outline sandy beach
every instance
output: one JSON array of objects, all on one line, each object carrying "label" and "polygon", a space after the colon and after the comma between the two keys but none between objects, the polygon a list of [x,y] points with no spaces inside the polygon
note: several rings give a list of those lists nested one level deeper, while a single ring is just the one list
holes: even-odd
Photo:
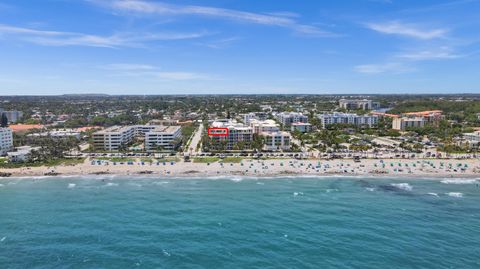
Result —
[{"label": "sandy beach", "polygon": [[139,161],[127,163],[123,163],[101,160],[86,159],[84,163],[75,165],[46,167],[27,167],[1,170],[5,173],[10,173],[12,177],[20,177],[54,175],[70,176],[75,175],[150,175],[173,176],[177,177],[186,176],[257,176],[314,175],[324,176],[329,175],[340,175],[389,176],[428,177],[455,178],[480,177],[480,161],[476,159],[464,159],[460,160],[454,159],[384,159],[364,159],[359,162],[345,159],[339,160],[326,160],[310,159],[306,160],[284,159],[258,160],[245,159],[237,163],[225,163],[219,162],[207,163],[181,162],[143,162]]}]

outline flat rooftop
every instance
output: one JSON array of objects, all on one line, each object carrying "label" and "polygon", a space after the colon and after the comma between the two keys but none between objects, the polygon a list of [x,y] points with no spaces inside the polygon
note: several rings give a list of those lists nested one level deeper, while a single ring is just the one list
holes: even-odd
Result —
[{"label": "flat rooftop", "polygon": [[114,133],[118,133],[130,130],[134,126],[113,126],[97,132],[94,134],[103,134]]},{"label": "flat rooftop", "polygon": [[178,131],[178,130],[182,128],[179,126],[157,126],[148,133],[174,133]]}]

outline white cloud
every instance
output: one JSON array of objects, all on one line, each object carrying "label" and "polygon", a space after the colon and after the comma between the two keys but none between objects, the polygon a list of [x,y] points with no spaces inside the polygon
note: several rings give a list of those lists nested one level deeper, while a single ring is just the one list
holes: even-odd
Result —
[{"label": "white cloud", "polygon": [[370,74],[391,73],[398,73],[396,74],[403,73],[413,71],[412,67],[407,66],[403,63],[391,62],[393,63],[377,64],[371,64],[359,65],[354,67],[354,70],[359,73]]},{"label": "white cloud", "polygon": [[201,74],[194,73],[188,72],[157,72],[151,74],[161,79],[174,80],[208,80],[212,79],[208,76]]},{"label": "white cloud", "polygon": [[197,43],[200,45],[208,47],[214,49],[220,49],[225,48],[231,45],[241,39],[240,37],[228,37],[230,38],[225,38],[214,40],[207,42]]},{"label": "white cloud", "polygon": [[191,39],[199,38],[207,35],[208,33],[203,32],[193,33],[119,33],[105,36],[71,32],[51,31],[39,30],[0,24],[0,35],[9,35],[24,41],[47,46],[78,46],[101,47],[115,48],[116,47],[131,47],[142,46],[145,42],[174,40]]},{"label": "white cloud", "polygon": [[370,29],[381,33],[388,34],[405,36],[419,39],[426,40],[445,37],[448,32],[448,29],[441,28],[433,29],[422,29],[416,25],[412,24],[407,24],[396,21],[390,21],[392,22],[380,23],[368,23],[366,26]]},{"label": "white cloud", "polygon": [[0,33],[9,34],[28,34],[32,35],[49,36],[57,36],[68,35],[72,33],[63,32],[49,31],[45,31],[32,29],[13,26],[8,25],[0,24]]},{"label": "white cloud", "polygon": [[314,26],[302,24],[296,21],[292,13],[284,14],[265,14],[241,11],[230,9],[203,6],[187,5],[178,5],[168,4],[161,2],[153,2],[138,0],[86,0],[99,5],[108,7],[116,11],[129,12],[154,15],[192,15],[213,17],[239,21],[256,24],[283,27],[292,29],[299,33],[318,36],[332,36],[333,34],[322,30]]},{"label": "white cloud", "polygon": [[156,66],[146,64],[126,63],[113,63],[115,64],[110,64],[99,66],[100,69],[111,71],[110,75],[117,76],[127,76],[136,77],[151,78],[163,80],[179,81],[190,80],[212,80],[216,79],[209,75],[194,72],[176,71],[166,71]]},{"label": "white cloud", "polygon": [[415,61],[432,60],[453,59],[460,58],[464,56],[462,55],[456,54],[450,49],[446,47],[441,47],[440,49],[434,50],[426,50],[414,52],[409,52],[397,55],[397,57],[409,60]]},{"label": "white cloud", "polygon": [[102,66],[101,67],[102,69],[111,70],[123,71],[140,70],[152,70],[157,68],[151,65],[142,64],[138,64],[120,63],[117,64],[110,64]]}]

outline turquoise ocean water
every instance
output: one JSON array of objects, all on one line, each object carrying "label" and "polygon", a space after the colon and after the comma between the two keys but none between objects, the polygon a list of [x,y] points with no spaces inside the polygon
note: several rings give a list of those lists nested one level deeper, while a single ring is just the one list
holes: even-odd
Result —
[{"label": "turquoise ocean water", "polygon": [[475,180],[431,180],[352,178],[287,178],[265,179],[219,178],[215,179],[121,178],[78,178],[18,179],[0,180],[0,268],[480,268],[480,182]]}]

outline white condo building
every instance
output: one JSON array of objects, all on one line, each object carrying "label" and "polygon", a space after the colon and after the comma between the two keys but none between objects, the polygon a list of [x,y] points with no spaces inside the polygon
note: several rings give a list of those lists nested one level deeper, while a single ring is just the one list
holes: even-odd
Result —
[{"label": "white condo building", "polygon": [[372,100],[363,99],[359,100],[340,99],[339,102],[339,107],[348,110],[362,109],[363,110],[371,110],[375,108],[377,103],[372,102]]},{"label": "white condo building", "polygon": [[251,120],[258,120],[263,121],[267,119],[268,117],[268,113],[264,112],[252,112],[243,115],[243,120],[244,124],[249,125],[250,125]]},{"label": "white condo building", "polygon": [[367,126],[371,127],[378,124],[378,116],[374,115],[360,115],[349,113],[333,113],[329,114],[322,114],[316,115],[322,124],[322,128],[326,128],[326,126],[334,124],[351,124],[357,126]]},{"label": "white condo building", "polygon": [[264,144],[263,149],[266,150],[271,151],[284,150],[288,150],[290,149],[291,141],[291,136],[288,132],[278,131],[276,132],[263,132],[259,134],[263,137],[264,137]]},{"label": "white condo building", "polygon": [[0,156],[2,156],[6,155],[8,151],[10,151],[13,147],[13,134],[11,129],[9,128],[4,128],[0,127]]},{"label": "white condo building", "polygon": [[474,144],[479,144],[480,142],[480,131],[475,131],[477,132],[468,133],[464,133],[463,135],[464,139],[468,141],[469,143]]},{"label": "white condo building", "polygon": [[227,145],[226,146],[227,150],[232,150],[236,144],[240,142],[244,142],[249,143],[253,141],[253,131],[252,127],[247,126],[234,120],[226,119],[215,120],[211,125],[211,127],[216,128],[228,128],[228,136],[213,136],[210,138],[214,141],[226,141]]},{"label": "white condo building", "polygon": [[154,150],[160,146],[167,150],[173,150],[175,146],[175,139],[181,136],[181,126],[167,126],[145,125],[136,125],[132,126],[113,126],[97,132],[93,134],[93,143],[96,150],[115,151],[131,143],[136,136],[145,137],[145,150]]},{"label": "white condo building", "polygon": [[275,121],[271,120],[266,120],[262,121],[258,120],[253,120],[250,122],[250,126],[253,130],[253,133],[262,136],[264,139],[264,144],[263,149],[269,151],[286,150],[290,149],[291,136],[288,132],[284,132],[280,131],[280,127]]},{"label": "white condo building", "polygon": [[166,150],[173,150],[177,145],[179,141],[178,140],[181,136],[181,126],[155,126],[155,128],[145,133],[145,150],[150,151],[156,150],[160,148]]},{"label": "white condo building", "polygon": [[263,132],[278,132],[280,129],[278,124],[273,120],[260,120],[252,119],[254,120],[250,120],[250,127],[252,127],[254,135],[255,134],[259,134]]},{"label": "white condo building", "polygon": [[412,118],[408,117],[402,117],[400,118],[394,118],[392,122],[392,129],[404,131],[408,128],[422,128],[424,127],[426,122],[427,122],[425,118],[421,117],[416,117]]},{"label": "white condo building", "polygon": [[303,123],[307,123],[308,121],[308,117],[298,112],[282,112],[275,115],[276,119],[284,126],[291,126],[292,123],[303,122]]},{"label": "white condo building", "polygon": [[135,130],[134,126],[113,126],[94,133],[93,136],[93,142],[95,149],[99,150],[114,151],[119,150],[123,146],[125,146],[132,142],[135,135]]}]

